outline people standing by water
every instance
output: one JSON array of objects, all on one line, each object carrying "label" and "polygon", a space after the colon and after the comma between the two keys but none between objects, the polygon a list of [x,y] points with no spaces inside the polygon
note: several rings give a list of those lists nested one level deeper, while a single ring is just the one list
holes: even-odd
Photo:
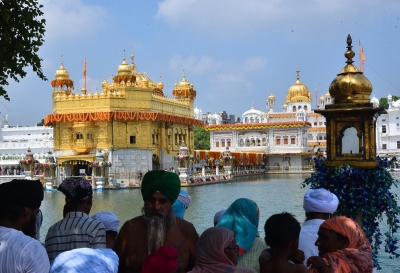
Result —
[{"label": "people standing by water", "polygon": [[266,247],[266,245],[263,239],[259,237],[258,229],[259,219],[259,210],[257,204],[252,200],[245,198],[239,198],[231,204],[218,222],[217,226],[226,228],[232,231],[235,235],[236,240],[239,247],[238,265],[252,268],[256,272],[260,272],[259,257],[262,252]]},{"label": "people standing by water", "polygon": [[211,227],[203,232],[199,239],[196,247],[195,262],[195,267],[188,273],[210,273],[208,272],[217,273],[254,273],[255,271],[250,268],[240,267],[236,267],[238,251],[238,246],[233,232],[223,227]]},{"label": "people standing by water", "polygon": [[48,272],[50,268],[50,264],[45,249],[40,242],[33,238],[36,232],[36,218],[44,196],[42,184],[37,180],[15,180],[0,184],[0,272],[8,273],[9,272]]},{"label": "people standing by water", "polygon": [[322,223],[318,232],[318,238],[315,244],[318,248],[319,252],[319,256],[313,256],[309,258],[307,264],[312,266],[310,270],[311,273],[350,272],[368,273],[373,272],[372,251],[371,245],[359,225],[353,220],[344,216],[338,216],[327,220]]},{"label": "people standing by water", "polygon": [[139,272],[146,257],[164,245],[169,245],[175,248],[179,253],[177,273],[186,272],[192,269],[194,265],[194,256],[196,245],[198,238],[197,232],[192,224],[175,216],[171,205],[176,201],[180,191],[181,183],[179,178],[176,174],[160,170],[148,171],[143,178],[141,191],[144,203],[142,211],[143,215],[134,218],[126,222],[121,229],[118,235],[114,249],[119,257],[119,272]]},{"label": "people standing by water", "polygon": [[51,263],[55,258],[56,256],[63,252],[79,248],[106,248],[106,233],[104,225],[100,221],[89,218],[88,214],[89,214],[92,206],[93,196],[92,187],[88,181],[82,177],[69,177],[64,180],[57,189],[63,193],[66,197],[67,212],[62,220],[59,221],[49,228],[45,241],[45,246]]},{"label": "people standing by water", "polygon": [[337,196],[326,189],[321,188],[319,189],[311,189],[306,192],[304,196],[303,207],[305,211],[306,220],[303,224],[300,232],[299,241],[299,249],[303,251],[305,256],[304,264],[306,265],[308,258],[312,256],[318,256],[318,249],[315,243],[318,237],[318,231],[321,224],[326,220],[332,217],[338,206],[339,202]]},{"label": "people standing by water", "polygon": [[173,210],[176,216],[183,219],[186,211],[189,207],[191,202],[191,197],[186,190],[181,190],[176,201],[174,202],[173,206]]},{"label": "people standing by water", "polygon": [[270,248],[268,251],[271,257],[265,262],[265,266],[261,268],[261,273],[273,273],[277,272],[294,273],[307,273],[308,270],[301,260],[299,264],[290,263],[289,260],[295,260],[296,255],[298,255],[298,246],[300,230],[300,223],[289,213],[284,212],[284,213],[272,215],[266,222],[264,227],[265,233],[265,242]]},{"label": "people standing by water", "polygon": [[114,213],[107,211],[102,211],[91,216],[91,218],[99,221],[103,223],[105,228],[106,234],[106,247],[111,249],[114,247],[116,238],[117,237],[120,220]]}]

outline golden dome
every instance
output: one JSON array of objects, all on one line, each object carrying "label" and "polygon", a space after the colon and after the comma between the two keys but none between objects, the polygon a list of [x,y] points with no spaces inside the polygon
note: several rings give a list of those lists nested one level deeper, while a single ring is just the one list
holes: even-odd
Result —
[{"label": "golden dome", "polygon": [[325,97],[323,95],[321,98],[320,96],[320,101],[324,101],[325,99]]},{"label": "golden dome", "polygon": [[299,74],[300,70],[298,69],[296,70],[297,74],[297,79],[295,83],[288,90],[287,101],[290,102],[311,102],[311,94],[308,89],[304,84],[300,82],[300,78]]},{"label": "golden dome", "polygon": [[123,61],[119,66],[118,69],[118,75],[130,75],[131,73],[131,69],[127,62],[126,63],[125,57]]},{"label": "golden dome", "polygon": [[331,97],[330,93],[329,92],[329,91],[323,96],[327,97]]},{"label": "golden dome", "polygon": [[347,40],[347,50],[345,53],[345,57],[347,58],[346,65],[343,69],[332,82],[329,88],[329,92],[331,96],[334,100],[334,104],[351,103],[366,103],[370,104],[370,95],[372,92],[372,85],[370,81],[357,68],[357,67],[352,64],[353,62],[352,58],[356,55],[352,50],[352,40],[350,35],[348,35]]},{"label": "golden dome", "polygon": [[284,110],[285,109],[287,108],[287,104],[285,103],[283,106]]},{"label": "golden dome", "polygon": [[275,99],[275,96],[272,94],[270,94],[268,97],[268,99],[272,99],[270,100]]},{"label": "golden dome", "polygon": [[63,63],[62,61],[61,64],[58,70],[56,70],[55,75],[55,79],[69,79],[70,74],[69,73],[65,68],[64,69]]},{"label": "golden dome", "polygon": [[180,83],[179,84],[180,87],[184,87],[189,88],[191,87],[190,83],[186,80],[185,75],[185,71],[183,71],[183,77]]},{"label": "golden dome", "polygon": [[157,84],[157,88],[161,90],[163,90],[164,86],[164,85],[162,81],[161,77],[160,75],[160,80]]}]

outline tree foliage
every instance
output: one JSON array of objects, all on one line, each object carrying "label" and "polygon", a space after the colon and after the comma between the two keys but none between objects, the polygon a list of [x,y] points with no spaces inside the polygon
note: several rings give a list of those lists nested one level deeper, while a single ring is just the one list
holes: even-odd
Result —
[{"label": "tree foliage", "polygon": [[19,78],[25,77],[27,73],[24,68],[29,65],[41,80],[47,80],[42,71],[41,66],[42,59],[37,55],[39,48],[44,42],[45,24],[46,20],[42,18],[43,12],[40,10],[43,6],[39,4],[37,0],[2,0],[0,3],[0,90],[0,96],[3,96],[6,100],[10,100],[4,86],[9,84],[8,79],[10,78],[19,83]]},{"label": "tree foliage", "polygon": [[[383,107],[384,109],[388,109],[388,103],[387,98],[383,97],[384,98],[380,98],[379,103],[379,107]],[[400,97],[396,96],[393,95],[392,97],[392,101],[396,101],[400,99]]]},{"label": "tree foliage", "polygon": [[209,150],[210,148],[210,134],[205,128],[201,127],[195,127],[194,130],[194,146],[196,150]]}]

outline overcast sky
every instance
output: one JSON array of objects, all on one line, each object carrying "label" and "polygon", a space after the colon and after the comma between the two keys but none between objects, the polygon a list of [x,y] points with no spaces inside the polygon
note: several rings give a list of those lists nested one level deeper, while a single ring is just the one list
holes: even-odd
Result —
[{"label": "overcast sky", "polygon": [[300,69],[301,82],[307,86],[313,95],[313,108],[315,108],[315,88],[319,97],[326,93],[331,82],[345,65],[346,37],[351,34],[356,55],[354,63],[358,66],[357,46],[360,39],[366,56],[365,74],[373,85],[373,94],[378,98],[389,95],[400,95],[400,0],[375,1],[371,0],[337,0],[333,1],[319,0],[168,0],[160,1],[130,0],[124,1],[40,0],[46,20],[46,41],[39,52],[44,72],[49,81],[42,81],[27,67],[28,76],[20,81],[6,86],[11,102],[0,99],[1,116],[8,114],[11,125],[34,125],[52,111],[52,88],[50,82],[59,66],[62,53],[65,68],[69,71],[77,91],[83,87],[83,62],[87,59],[88,89],[93,92],[100,90],[104,74],[109,82],[112,75],[116,75],[118,66],[123,61],[123,49],[127,51],[127,57],[134,53],[137,70],[146,73],[154,82],[158,82],[161,75],[165,85],[164,94],[172,96],[173,83],[180,83],[184,68],[188,82],[193,83],[198,94],[194,104],[204,112],[219,112],[223,110],[240,117],[242,113],[251,108],[253,101],[255,108],[265,111],[265,101],[271,92],[277,97],[275,111],[281,111],[288,89],[296,80],[296,67]]}]

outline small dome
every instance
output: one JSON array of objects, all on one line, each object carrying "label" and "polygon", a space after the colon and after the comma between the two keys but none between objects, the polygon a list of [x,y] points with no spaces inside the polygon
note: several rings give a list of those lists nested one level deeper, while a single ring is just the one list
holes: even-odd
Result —
[{"label": "small dome", "polygon": [[62,62],[58,70],[56,70],[55,77],[57,79],[69,79],[70,74],[69,73],[64,67]]},{"label": "small dome", "polygon": [[320,101],[324,101],[325,99],[325,97],[323,95],[321,98],[320,96]]},{"label": "small dome", "polygon": [[388,99],[392,99],[392,96],[389,92]]},{"label": "small dome", "polygon": [[160,88],[158,89],[163,90],[164,86],[164,85],[161,79],[161,75],[160,78],[160,80],[157,84],[157,88]]},{"label": "small dome", "polygon": [[284,104],[283,107],[285,110],[287,108],[287,104]]},{"label": "small dome", "polygon": [[180,88],[181,87],[193,88],[193,84],[191,87],[191,84],[187,81],[185,76],[185,72],[183,72],[183,77],[180,83],[179,84]]},{"label": "small dome", "polygon": [[370,103],[370,95],[372,91],[372,85],[370,81],[364,76],[363,72],[360,72],[353,64],[354,61],[351,59],[356,55],[352,50],[352,40],[350,35],[348,35],[347,40],[347,51],[345,52],[345,56],[347,59],[347,64],[332,82],[329,88],[329,92],[334,100],[335,104],[354,103]]},{"label": "small dome", "polygon": [[131,73],[131,69],[127,62],[126,63],[125,57],[123,61],[119,66],[118,69],[118,75],[130,75]]},{"label": "small dome", "polygon": [[374,104],[375,103],[377,103],[379,106],[379,99],[378,99],[374,96],[371,100],[370,102]]},{"label": "small dome", "polygon": [[287,101],[288,103],[293,102],[311,102],[311,93],[310,93],[308,88],[302,83],[300,81],[299,69],[296,70],[297,74],[297,79],[295,83],[288,90]]},{"label": "small dome", "polygon": [[272,99],[271,100],[275,99],[275,96],[272,94],[271,93],[268,97],[268,99]]},{"label": "small dome", "polygon": [[331,97],[330,93],[329,92],[329,91],[323,96],[327,97]]}]

